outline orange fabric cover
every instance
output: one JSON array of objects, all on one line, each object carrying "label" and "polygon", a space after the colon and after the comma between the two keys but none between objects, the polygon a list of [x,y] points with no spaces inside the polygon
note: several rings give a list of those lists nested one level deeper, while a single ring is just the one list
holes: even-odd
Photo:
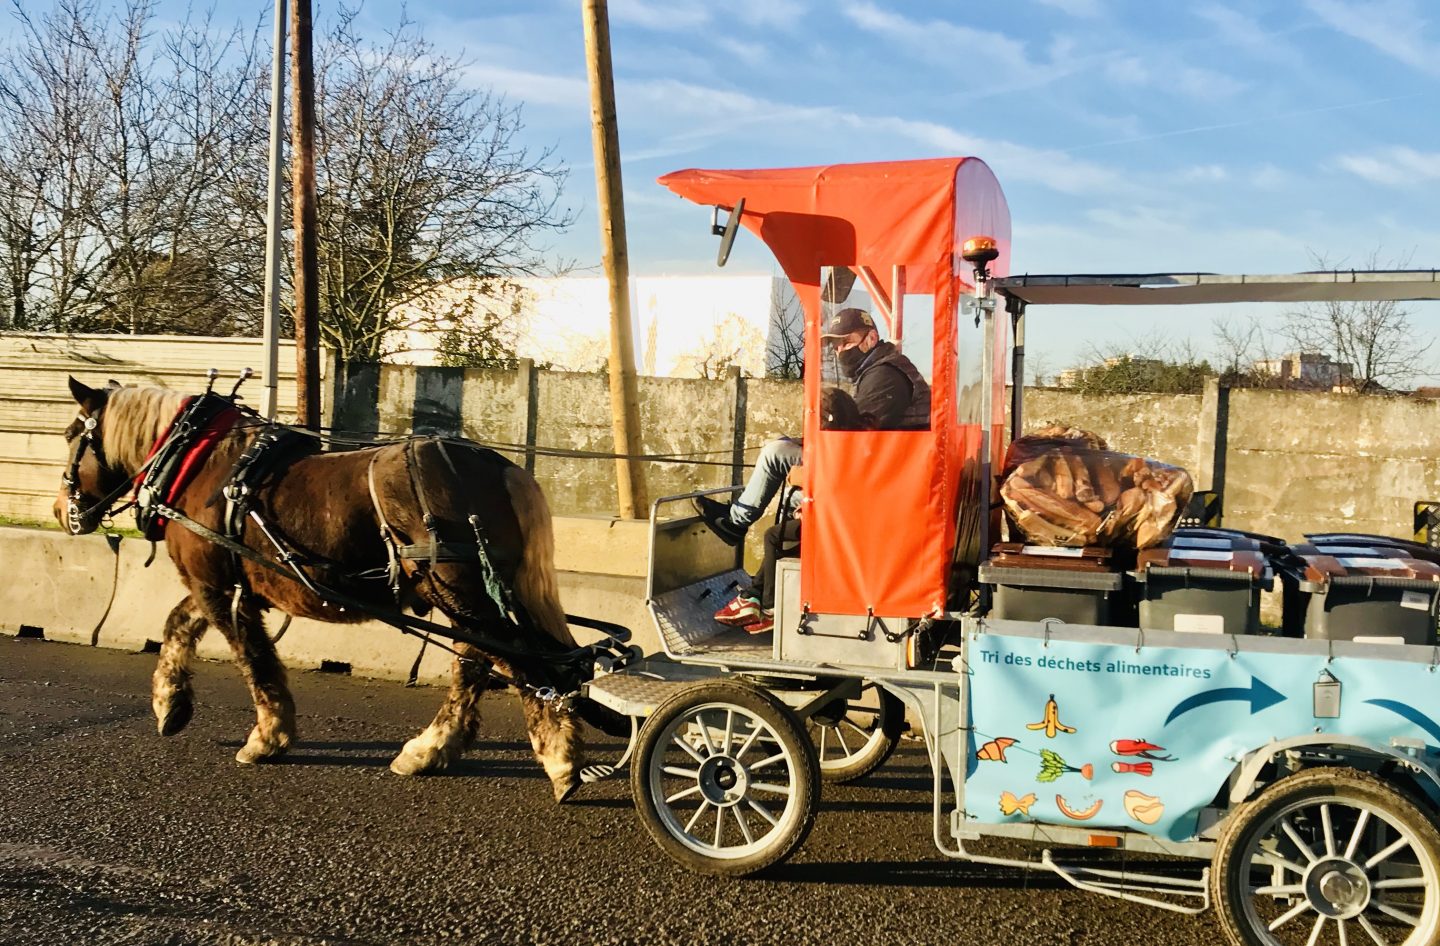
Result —
[{"label": "orange fabric cover", "polygon": [[[913,617],[943,610],[955,536],[957,495],[964,466],[978,460],[978,428],[961,429],[956,420],[955,308],[963,274],[967,281],[972,270],[955,256],[965,237],[994,236],[1002,253],[990,269],[996,276],[1008,273],[1010,222],[1004,196],[988,167],[976,158],[954,158],[770,170],[683,170],[661,177],[660,183],[695,203],[732,207],[742,198],[746,201],[741,223],[768,244],[794,287],[806,316],[805,364],[820,365],[821,269],[827,266],[872,266],[878,273],[905,264],[910,292],[935,294],[931,430],[921,431],[820,431],[818,414],[820,371],[805,372],[805,504],[801,577],[803,602],[814,612]],[[1004,414],[1004,338],[997,337],[999,415]]]}]

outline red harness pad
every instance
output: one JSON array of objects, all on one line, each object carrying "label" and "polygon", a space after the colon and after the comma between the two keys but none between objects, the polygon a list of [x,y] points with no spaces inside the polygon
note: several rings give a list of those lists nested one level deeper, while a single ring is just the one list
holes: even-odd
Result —
[{"label": "red harness pad", "polygon": [[[173,505],[192,481],[208,458],[214,447],[235,425],[240,417],[240,411],[232,406],[217,413],[204,430],[198,433],[187,449],[165,491],[163,502],[168,505]],[[155,542],[162,538],[167,520],[163,517],[157,517],[145,537]],[[171,430],[167,430],[157,441],[151,452],[152,457],[169,435]],[[182,405],[181,414],[192,400],[188,399]]]}]

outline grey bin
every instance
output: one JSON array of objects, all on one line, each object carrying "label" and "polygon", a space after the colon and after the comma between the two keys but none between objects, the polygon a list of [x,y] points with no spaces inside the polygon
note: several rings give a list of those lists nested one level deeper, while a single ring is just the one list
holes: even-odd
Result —
[{"label": "grey bin", "polygon": [[1333,640],[1353,640],[1358,637],[1395,638],[1406,644],[1433,645],[1437,643],[1435,615],[1437,584],[1428,580],[1361,576],[1331,578],[1328,583],[1297,581],[1297,591],[1307,596],[1304,630],[1306,638]]},{"label": "grey bin", "polygon": [[1254,634],[1260,630],[1260,593],[1273,585],[1269,578],[1259,579],[1248,572],[1217,568],[1178,566],[1156,566],[1138,570],[1134,574],[1137,587],[1139,623],[1145,629],[1206,632],[1232,634]]},{"label": "grey bin", "polygon": [[1284,584],[1287,624],[1293,626],[1303,621],[1303,633],[1306,638],[1328,640],[1381,639],[1415,645],[1436,645],[1436,613],[1440,582],[1435,581],[1436,564],[1413,555],[1402,543],[1367,536],[1345,535],[1348,545],[1333,544],[1338,537],[1328,536],[1312,545],[1296,545],[1297,560]]},{"label": "grey bin", "polygon": [[980,583],[994,586],[992,617],[1001,620],[1040,621],[1054,618],[1066,623],[1092,625],[1113,625],[1122,612],[1121,602],[1124,579],[1123,573],[1000,566],[981,564],[979,571]]}]

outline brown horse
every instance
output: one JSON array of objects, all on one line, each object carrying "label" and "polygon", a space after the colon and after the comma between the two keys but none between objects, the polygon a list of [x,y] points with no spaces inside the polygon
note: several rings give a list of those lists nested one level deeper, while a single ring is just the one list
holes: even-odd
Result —
[{"label": "brown horse", "polygon": [[[479,445],[419,439],[344,452],[321,453],[317,441],[307,438],[254,490],[253,511],[239,534],[244,545],[275,562],[278,544],[296,552],[310,581],[370,608],[396,611],[399,604],[421,614],[436,607],[457,627],[515,644],[504,661],[459,643],[448,696],[430,725],[407,743],[389,767],[402,776],[439,771],[456,759],[478,734],[479,699],[494,669],[518,685],[533,750],[562,802],[579,786],[580,737],[572,717],[536,694],[539,688],[558,683],[551,664],[524,659],[529,647],[556,651],[576,647],[558,598],[550,512],[538,484],[526,471]],[[235,759],[249,765],[285,754],[297,738],[295,711],[282,663],[261,621],[265,609],[328,622],[355,623],[366,619],[365,609],[340,607],[294,578],[237,555],[172,520],[163,525],[166,548],[188,593],[168,614],[151,699],[162,736],[183,730],[194,712],[189,666],[199,638],[212,625],[225,635],[252,693],[257,721]],[[88,387],[72,378],[69,383],[81,414],[66,432],[71,458],[54,514],[75,534],[92,532],[168,431],[186,399],[180,393],[157,387]],[[220,493],[262,423],[244,419],[222,436],[168,505],[201,526],[220,533],[226,505]],[[481,561],[456,555],[395,557],[398,573],[391,573],[391,549],[433,540],[456,547],[483,545],[490,551],[490,593]],[[513,611],[528,620],[511,620],[493,590],[497,584],[513,591]],[[389,549],[382,528],[395,539]]]}]

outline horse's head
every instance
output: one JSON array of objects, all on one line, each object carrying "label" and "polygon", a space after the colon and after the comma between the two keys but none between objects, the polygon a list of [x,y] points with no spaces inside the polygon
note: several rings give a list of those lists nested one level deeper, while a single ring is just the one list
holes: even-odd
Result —
[{"label": "horse's head", "polygon": [[77,417],[64,432],[69,454],[65,470],[62,474],[62,485],[53,508],[57,520],[70,534],[81,535],[93,532],[105,517],[114,499],[125,490],[129,482],[128,474],[108,461],[101,435],[103,414],[112,393],[122,386],[111,380],[104,389],[92,389],[71,376],[69,383],[70,389],[80,409]]}]

